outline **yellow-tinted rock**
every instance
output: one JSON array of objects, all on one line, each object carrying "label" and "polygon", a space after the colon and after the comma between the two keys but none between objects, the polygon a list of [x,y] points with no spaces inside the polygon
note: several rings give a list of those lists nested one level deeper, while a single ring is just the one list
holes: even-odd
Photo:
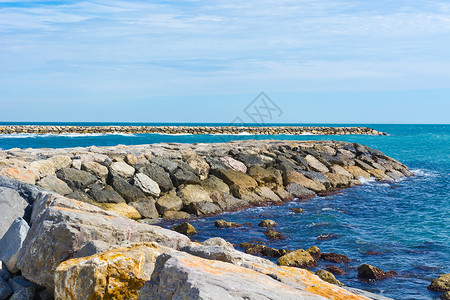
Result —
[{"label": "yellow-tinted rock", "polygon": [[135,207],[130,206],[125,203],[91,203],[105,210],[116,212],[118,215],[131,219],[141,219],[142,217]]},{"label": "yellow-tinted rock", "polygon": [[124,247],[118,248],[99,254],[87,257],[73,259],[63,262],[57,267],[55,275],[55,299],[138,299],[139,292],[145,281],[149,280],[153,271],[156,259],[159,254],[176,251],[169,248],[161,246],[156,243],[141,243],[128,247]]},{"label": "yellow-tinted rock", "polygon": [[385,172],[381,170],[377,169],[374,169],[366,171],[378,180],[392,180],[392,178],[385,174]]},{"label": "yellow-tinted rock", "polygon": [[313,267],[317,264],[315,260],[311,255],[311,254],[302,249],[297,250],[284,255],[278,259],[278,264],[281,266],[287,266],[303,268]]},{"label": "yellow-tinted rock", "polygon": [[370,174],[359,167],[357,166],[349,166],[344,168],[356,178],[358,179],[361,177],[365,178],[366,179],[370,179],[371,175]]}]

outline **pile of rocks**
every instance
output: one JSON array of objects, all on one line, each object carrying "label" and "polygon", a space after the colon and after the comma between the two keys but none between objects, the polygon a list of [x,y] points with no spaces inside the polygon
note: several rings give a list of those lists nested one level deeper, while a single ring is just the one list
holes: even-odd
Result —
[{"label": "pile of rocks", "polygon": [[306,199],[338,189],[359,184],[372,178],[379,180],[394,180],[412,174],[407,167],[378,151],[362,145],[343,142],[324,141],[310,142],[286,141],[238,141],[230,143],[210,144],[162,144],[131,146],[97,147],[64,149],[13,149],[0,152],[0,175],[29,183],[71,198],[95,205],[103,209],[115,212],[125,217],[135,219],[155,220],[161,216],[165,219],[182,219],[240,209],[251,206],[280,202],[296,198]]},{"label": "pile of rocks", "polygon": [[32,125],[14,125],[10,126],[0,126],[0,134],[16,134],[20,133],[33,134],[65,134],[69,133],[84,134],[92,134],[105,133],[110,134],[115,133],[136,134],[149,133],[172,134],[241,134],[245,133],[255,135],[302,135],[306,134],[321,135],[347,135],[351,134],[362,135],[385,135],[387,134],[367,127],[332,127],[288,126],[267,126],[261,127],[239,126],[54,126]]}]

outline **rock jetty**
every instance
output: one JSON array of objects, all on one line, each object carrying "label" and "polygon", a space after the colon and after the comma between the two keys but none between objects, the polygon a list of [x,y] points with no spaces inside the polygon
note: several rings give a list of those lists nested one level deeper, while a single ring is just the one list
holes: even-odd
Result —
[{"label": "rock jetty", "polygon": [[[309,198],[361,183],[372,178],[378,180],[395,180],[412,174],[407,167],[377,150],[358,144],[330,141],[299,142],[300,141],[242,141],[212,144],[173,144],[55,149],[13,149],[0,151],[0,264],[0,299],[52,299],[149,299],[385,299],[366,292],[346,289],[324,281],[309,271],[299,268],[313,265],[317,251],[278,252],[281,262],[278,266],[268,260],[235,250],[232,245],[221,239],[215,238],[201,244],[191,241],[186,230],[179,230],[185,234],[153,225],[161,217],[168,219],[186,219],[259,205]],[[287,256],[292,256],[296,263],[290,263]],[[329,281],[328,273],[320,275]],[[303,257],[310,260],[303,264]]]},{"label": "rock jetty", "polygon": [[163,134],[226,134],[230,135],[235,134],[268,135],[305,135],[309,134],[318,135],[348,135],[352,134],[359,135],[385,135],[387,134],[367,127],[321,127],[299,126],[209,126],[56,126],[34,125],[13,125],[9,126],[0,126],[0,134],[97,134],[102,133],[111,134],[115,133],[130,134],[156,133]]}]

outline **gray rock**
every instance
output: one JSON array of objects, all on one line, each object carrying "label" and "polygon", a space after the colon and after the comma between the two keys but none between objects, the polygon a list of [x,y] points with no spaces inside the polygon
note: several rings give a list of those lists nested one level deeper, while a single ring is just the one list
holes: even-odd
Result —
[{"label": "gray rock", "polygon": [[205,157],[206,162],[209,164],[210,168],[211,171],[216,170],[224,169],[228,169],[228,167],[219,159],[221,158],[212,157],[206,156],[208,157]]},{"label": "gray rock", "polygon": [[74,258],[78,258],[90,256],[110,250],[111,248],[110,244],[106,242],[98,240],[94,240],[89,242],[85,245],[79,250],[77,252],[74,257]]},{"label": "gray rock", "polygon": [[176,211],[181,210],[182,206],[183,208],[183,203],[182,199],[177,196],[175,191],[170,191],[170,192],[166,194],[159,198],[156,202],[156,207],[159,213],[163,214],[167,211]]},{"label": "gray rock", "polygon": [[54,175],[50,175],[43,178],[35,184],[45,189],[62,195],[67,195],[72,193],[73,191],[65,182],[59,179]]},{"label": "gray rock", "polygon": [[34,300],[36,295],[36,288],[32,287],[28,287],[30,288],[25,288],[15,293],[11,296],[10,300]]},{"label": "gray rock", "polygon": [[23,198],[19,194],[19,193],[12,189],[3,187],[0,187],[0,210],[2,213],[0,220],[0,238],[2,238],[16,218],[25,216],[25,211],[28,206],[28,202]]},{"label": "gray rock", "polygon": [[107,186],[103,189],[91,189],[87,192],[96,202],[103,203],[122,203],[126,202],[123,197],[110,187],[111,186]]},{"label": "gray rock", "polygon": [[9,298],[13,293],[13,292],[10,286],[1,278],[0,279],[0,300],[5,300]]},{"label": "gray rock", "polygon": [[0,261],[3,261],[10,272],[16,273],[20,270],[17,267],[17,263],[19,252],[30,228],[26,221],[19,217],[12,224],[8,230],[3,236],[0,240]]},{"label": "gray rock", "polygon": [[222,211],[219,206],[209,201],[202,201],[198,202],[193,202],[188,205],[185,210],[189,213],[197,216],[210,215],[216,214],[221,212]]},{"label": "gray rock", "polygon": [[218,205],[223,211],[231,211],[250,206],[249,202],[248,201],[237,198],[234,197],[227,193],[220,192],[216,192],[212,193],[210,197],[214,203]]},{"label": "gray rock", "polygon": [[110,172],[112,176],[119,176],[128,180],[132,178],[135,172],[135,169],[131,166],[124,162],[113,162],[110,166]]},{"label": "gray rock", "polygon": [[283,284],[269,276],[264,275],[255,271],[236,266],[219,261],[211,261],[200,258],[181,252],[161,254],[157,259],[154,271],[152,275],[151,280],[146,282],[140,292],[139,299],[154,299],[161,300],[166,299],[203,300],[222,299],[246,299],[250,300],[255,299],[284,299],[288,300],[292,299],[325,299],[325,298],[302,291]]},{"label": "gray rock", "polygon": [[90,241],[95,240],[106,242],[113,246],[119,246],[125,244],[143,241],[154,241],[166,246],[178,249],[190,244],[190,240],[185,236],[172,231],[155,226],[141,224],[125,218],[120,217],[114,213],[105,211],[95,206],[69,199],[52,195],[46,195],[37,199],[33,208],[32,221],[32,226],[23,244],[19,257],[18,266],[24,276],[30,280],[53,290],[54,285],[54,272],[59,263],[72,257]]},{"label": "gray rock", "polygon": [[85,171],[78,170],[70,168],[63,168],[56,172],[57,177],[67,183],[67,184],[72,190],[78,189],[82,190],[83,189],[97,181],[97,178],[93,175]]},{"label": "gray rock", "polygon": [[178,168],[178,164],[175,162],[169,159],[159,157],[156,157],[150,161],[158,165],[166,170],[167,172],[172,173]]},{"label": "gray rock", "polygon": [[324,174],[316,172],[308,171],[299,171],[300,173],[304,175],[308,178],[312,180],[316,181],[324,185],[327,189],[330,188],[331,184],[327,177]]},{"label": "gray rock", "polygon": [[144,198],[146,199],[146,195],[140,189],[135,186],[134,186],[129,183],[124,179],[121,177],[117,176],[113,176],[110,180],[110,184],[114,189],[117,192],[125,199],[127,203],[134,202]]},{"label": "gray rock", "polygon": [[200,183],[200,179],[195,173],[183,168],[178,168],[172,175],[171,177],[173,182],[175,186],[179,186],[183,184],[195,184]]},{"label": "gray rock", "polygon": [[310,167],[313,171],[325,173],[329,172],[328,168],[321,162],[318,159],[311,155],[307,155],[305,158],[305,159]]},{"label": "gray rock", "polygon": [[186,219],[192,219],[193,217],[193,216],[186,212],[182,211],[166,211],[163,215],[163,219],[166,220]]},{"label": "gray rock", "polygon": [[213,175],[211,175],[206,179],[202,181],[201,181],[200,185],[201,185],[203,189],[210,193],[210,194],[217,191],[230,194],[230,191],[228,185],[222,180],[217,177]]},{"label": "gray rock", "polygon": [[139,200],[134,202],[130,202],[129,205],[137,209],[138,213],[139,212],[143,218],[152,219],[157,219],[159,216],[158,210],[156,209],[155,202],[154,200],[149,198],[147,199],[143,198]]},{"label": "gray rock", "polygon": [[139,169],[140,172],[143,173],[156,182],[157,182],[161,190],[161,191],[166,192],[174,188],[172,181],[170,178],[169,174],[161,167],[153,163],[149,163]]},{"label": "gray rock", "polygon": [[87,193],[84,192],[79,190],[75,190],[74,192],[66,196],[67,197],[71,199],[72,199],[85,202],[88,203],[93,203],[94,201],[94,199],[90,197]]},{"label": "gray rock", "polygon": [[371,292],[366,291],[350,287],[346,286],[343,286],[342,288],[349,291],[353,293],[367,298],[373,300],[392,300],[394,299],[390,298],[380,295],[371,293]]},{"label": "gray rock", "polygon": [[141,189],[143,192],[149,195],[157,197],[160,195],[160,189],[157,183],[146,175],[142,173],[137,173],[134,177],[134,185]]},{"label": "gray rock", "polygon": [[94,175],[98,178],[102,179],[104,182],[109,173],[108,168],[94,161],[88,161],[84,163],[83,163],[81,167],[81,170],[86,171]]},{"label": "gray rock", "polygon": [[54,298],[53,292],[51,292],[47,289],[44,290],[39,292],[38,292],[36,297],[35,300],[53,300]]},{"label": "gray rock", "polygon": [[293,195],[295,197],[299,199],[305,199],[313,197],[316,195],[315,192],[312,191],[296,183],[292,182],[293,183],[289,183],[286,187],[286,191]]},{"label": "gray rock", "polygon": [[8,282],[8,283],[11,287],[14,293],[18,293],[25,289],[31,288],[33,289],[37,289],[39,286],[36,284],[29,281],[25,278],[22,276],[16,276],[18,277],[11,278]]},{"label": "gray rock", "polygon": [[227,248],[234,249],[234,247],[233,245],[222,238],[218,237],[212,237],[214,238],[210,238],[200,243],[204,246],[216,246],[223,247]]},{"label": "gray rock", "polygon": [[41,188],[31,184],[24,183],[20,181],[0,176],[0,187],[9,188],[17,192],[24,199],[30,204],[33,204],[34,199],[38,196],[37,195],[45,190]]}]

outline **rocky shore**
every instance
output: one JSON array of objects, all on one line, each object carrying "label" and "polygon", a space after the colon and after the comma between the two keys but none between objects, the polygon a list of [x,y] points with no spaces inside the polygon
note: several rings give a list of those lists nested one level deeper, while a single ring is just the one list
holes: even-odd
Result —
[{"label": "rocky shore", "polygon": [[130,134],[156,133],[163,134],[241,134],[264,135],[304,135],[308,134],[319,135],[347,135],[351,134],[362,135],[385,135],[387,134],[367,127],[305,127],[283,126],[248,127],[232,126],[54,126],[32,125],[18,125],[16,126],[0,126],[0,134],[95,134],[102,133],[111,134],[115,133]]},{"label": "rocky shore", "polygon": [[[328,194],[343,188],[361,184],[367,179],[392,180],[413,175],[407,167],[377,150],[359,144],[331,141],[316,141],[312,142],[260,140],[212,144],[173,144],[55,149],[15,149],[0,151],[0,262],[0,299],[147,299],[386,299],[366,292],[341,286],[330,272],[323,270],[314,274],[304,269],[314,265],[317,259],[343,260],[343,255],[322,253],[315,249],[278,252],[278,265],[264,258],[240,252],[224,240],[216,238],[200,243],[192,242],[187,235],[153,225],[161,219],[186,219],[254,206],[274,204]],[[358,271],[364,277],[377,279],[390,274],[368,265],[362,265]],[[268,220],[259,224],[270,229],[275,225]]]}]

